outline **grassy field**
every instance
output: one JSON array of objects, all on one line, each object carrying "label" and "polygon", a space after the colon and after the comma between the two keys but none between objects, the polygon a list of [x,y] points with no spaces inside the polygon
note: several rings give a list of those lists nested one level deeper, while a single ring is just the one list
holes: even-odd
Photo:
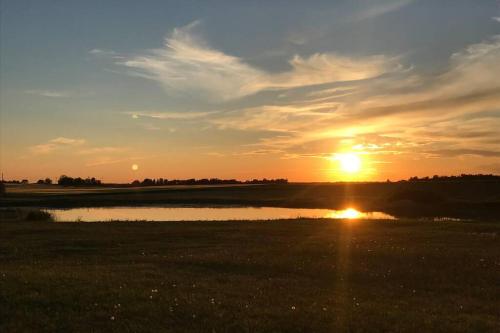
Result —
[{"label": "grassy field", "polygon": [[281,332],[327,332],[338,331],[361,332],[498,332],[500,328],[500,224],[443,222],[299,220],[295,221],[260,222],[98,223],[90,224],[35,222],[0,222],[0,332]]}]

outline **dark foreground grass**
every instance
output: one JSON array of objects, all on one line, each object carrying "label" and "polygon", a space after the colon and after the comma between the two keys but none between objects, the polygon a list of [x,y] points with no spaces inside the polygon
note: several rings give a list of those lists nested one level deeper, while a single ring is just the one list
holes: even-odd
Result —
[{"label": "dark foreground grass", "polygon": [[86,223],[0,222],[0,332],[308,332],[407,332],[498,332],[500,328],[500,224],[463,223],[352,221],[303,221],[274,222]]}]

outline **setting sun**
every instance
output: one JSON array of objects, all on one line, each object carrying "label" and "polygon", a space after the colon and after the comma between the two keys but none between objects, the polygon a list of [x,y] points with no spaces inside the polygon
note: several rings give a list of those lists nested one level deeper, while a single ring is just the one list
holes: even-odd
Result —
[{"label": "setting sun", "polygon": [[356,173],[360,171],[362,166],[361,158],[356,154],[352,153],[342,153],[344,154],[340,154],[336,155],[336,159],[339,161],[341,170],[348,173]]},{"label": "setting sun", "polygon": [[133,171],[137,171],[139,168],[140,167],[136,164],[133,164],[131,167],[131,168]]}]

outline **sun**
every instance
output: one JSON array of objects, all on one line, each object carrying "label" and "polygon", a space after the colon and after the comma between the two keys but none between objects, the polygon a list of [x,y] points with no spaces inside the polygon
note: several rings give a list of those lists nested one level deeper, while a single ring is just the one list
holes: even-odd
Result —
[{"label": "sun", "polygon": [[344,153],[340,154],[336,154],[336,159],[339,161],[341,170],[347,173],[356,173],[360,171],[362,166],[361,158],[357,154],[353,153]]},{"label": "sun", "polygon": [[136,164],[133,164],[131,167],[131,168],[133,171],[137,171],[139,168],[140,167]]}]

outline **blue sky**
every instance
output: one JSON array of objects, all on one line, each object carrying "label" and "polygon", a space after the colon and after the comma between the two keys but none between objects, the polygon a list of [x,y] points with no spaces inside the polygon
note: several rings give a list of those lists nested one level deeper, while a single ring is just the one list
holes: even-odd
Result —
[{"label": "blue sky", "polygon": [[[499,127],[499,80],[491,73],[500,69],[500,13],[498,1],[424,1],[414,0],[346,1],[1,1],[1,170],[13,177],[55,177],[62,173],[97,176],[114,181],[125,181],[137,177],[287,177],[293,180],[340,180],[347,176],[335,171],[335,154],[353,152],[363,157],[365,168],[359,179],[400,178],[415,174],[471,172],[500,172]],[[132,163],[142,166],[137,172],[129,170]]]}]

